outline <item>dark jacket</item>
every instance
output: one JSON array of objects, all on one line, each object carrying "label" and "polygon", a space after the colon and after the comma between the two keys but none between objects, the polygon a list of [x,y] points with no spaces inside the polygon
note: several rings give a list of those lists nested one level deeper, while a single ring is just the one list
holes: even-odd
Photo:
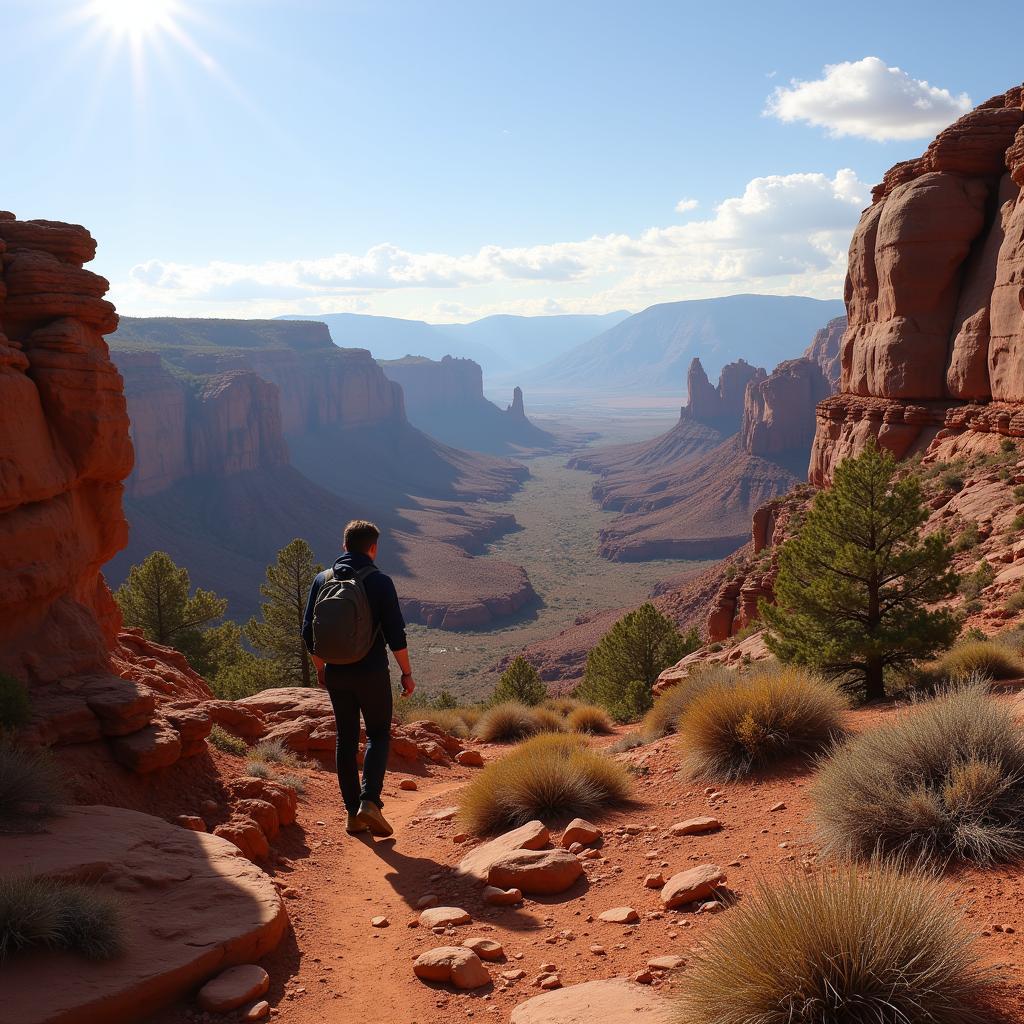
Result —
[{"label": "dark jacket", "polygon": [[[391,578],[378,570],[365,578],[364,585],[375,623],[380,627],[371,650],[361,661],[348,665],[328,665],[328,678],[353,673],[388,671],[387,647],[396,652],[407,647],[405,624],[395,587]],[[312,650],[313,639],[312,632],[314,607],[326,574],[324,571],[316,576],[310,590],[304,615],[302,634],[307,650]],[[349,575],[374,563],[366,554],[346,553],[336,560],[333,567],[336,574]]]}]

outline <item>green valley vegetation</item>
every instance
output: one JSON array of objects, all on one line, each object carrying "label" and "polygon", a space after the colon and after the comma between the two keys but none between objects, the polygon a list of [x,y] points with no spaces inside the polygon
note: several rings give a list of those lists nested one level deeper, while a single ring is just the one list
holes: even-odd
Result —
[{"label": "green valley vegetation", "polygon": [[636,720],[651,707],[653,701],[652,688],[660,673],[700,646],[700,639],[694,629],[682,636],[674,622],[647,602],[618,621],[588,655],[584,677],[575,694],[578,698],[605,707],[618,721]]},{"label": "green valley vegetation", "polygon": [[492,696],[492,703],[496,704],[511,701],[516,701],[531,706],[538,705],[547,698],[547,690],[537,671],[521,654],[515,658],[501,676]]},{"label": "green valley vegetation", "polygon": [[817,495],[800,531],[780,548],[775,606],[762,601],[761,612],[766,623],[768,648],[782,661],[805,665],[837,679],[870,700],[885,697],[885,673],[931,657],[951,644],[961,627],[951,611],[928,606],[955,594],[960,580],[951,567],[953,552],[945,532],[920,535],[928,514],[917,476],[910,474],[897,478],[895,458],[872,443],[858,457],[846,459],[837,467],[832,488]]}]

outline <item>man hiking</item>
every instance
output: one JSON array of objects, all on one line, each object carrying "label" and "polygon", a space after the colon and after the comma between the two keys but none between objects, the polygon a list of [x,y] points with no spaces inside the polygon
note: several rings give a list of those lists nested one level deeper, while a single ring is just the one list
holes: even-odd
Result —
[{"label": "man hiking", "polygon": [[[336,764],[341,793],[347,810],[347,831],[351,834],[369,831],[378,836],[390,836],[394,830],[383,816],[381,794],[386,770],[392,713],[392,696],[387,649],[391,650],[401,670],[403,697],[411,696],[415,688],[409,660],[404,621],[393,580],[375,567],[380,531],[373,523],[357,519],[345,526],[344,551],[331,568],[317,575],[311,587],[304,615],[302,637],[315,663],[320,684],[326,687],[334,709],[337,731]],[[357,763],[361,713],[365,725],[366,741],[361,788]]]}]

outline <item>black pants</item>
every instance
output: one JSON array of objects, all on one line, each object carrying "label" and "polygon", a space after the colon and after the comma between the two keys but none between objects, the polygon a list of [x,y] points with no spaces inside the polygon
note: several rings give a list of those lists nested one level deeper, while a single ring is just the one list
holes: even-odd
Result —
[{"label": "black pants", "polygon": [[[382,807],[381,793],[387,766],[393,701],[390,676],[387,670],[357,672],[328,665],[326,671],[326,686],[333,705],[337,730],[336,765],[340,789],[347,811],[356,814],[361,800],[371,801]],[[361,714],[365,725],[367,742],[364,757],[361,788],[357,762]]]}]

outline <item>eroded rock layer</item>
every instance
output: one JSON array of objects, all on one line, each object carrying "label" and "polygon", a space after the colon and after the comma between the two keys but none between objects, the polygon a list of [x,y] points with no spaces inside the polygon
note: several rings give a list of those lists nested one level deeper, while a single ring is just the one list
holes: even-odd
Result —
[{"label": "eroded rock layer", "polygon": [[[849,321],[841,343],[840,393],[820,404],[808,478],[815,484],[827,484],[838,461],[860,450],[871,436],[900,456],[924,449],[935,437],[966,430],[1010,432],[1018,402],[1024,407],[1024,315],[1020,283],[1024,260],[1024,206],[1019,197],[1024,178],[1024,117],[1019,86],[989,100],[940,133],[920,158],[895,165],[873,191],[873,203],[863,214],[851,242],[845,295]],[[1000,413],[980,415],[977,406],[1003,402]]]}]

